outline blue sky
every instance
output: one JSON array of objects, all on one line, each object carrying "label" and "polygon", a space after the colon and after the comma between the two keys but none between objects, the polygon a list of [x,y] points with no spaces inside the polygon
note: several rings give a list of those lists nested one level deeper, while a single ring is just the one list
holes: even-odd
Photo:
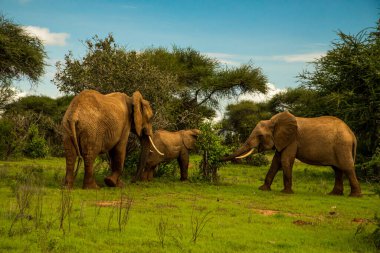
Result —
[{"label": "blue sky", "polygon": [[337,39],[336,31],[340,30],[346,33],[355,34],[364,28],[374,27],[380,15],[380,0],[291,0],[213,1],[209,0],[179,1],[103,1],[99,0],[83,1],[76,0],[58,1],[23,0],[0,0],[0,11],[15,22],[27,26],[28,31],[35,34],[45,41],[46,49],[49,57],[45,75],[36,89],[30,91],[30,85],[24,81],[17,84],[25,92],[55,97],[61,95],[55,86],[49,81],[54,77],[55,69],[54,64],[71,50],[77,59],[86,53],[82,42],[96,34],[103,38],[111,32],[119,45],[124,45],[129,49],[140,50],[152,46],[162,46],[170,48],[174,44],[181,47],[190,47],[216,58],[231,67],[250,62],[261,68],[271,84],[277,89],[297,86],[297,76],[311,60],[324,54],[331,46],[331,42]]}]

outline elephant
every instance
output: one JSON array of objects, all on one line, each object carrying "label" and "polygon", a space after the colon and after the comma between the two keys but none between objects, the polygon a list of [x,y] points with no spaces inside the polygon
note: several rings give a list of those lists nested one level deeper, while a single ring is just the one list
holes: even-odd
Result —
[{"label": "elephant", "polygon": [[194,149],[197,138],[200,135],[201,131],[197,129],[190,129],[174,132],[160,130],[156,131],[153,136],[153,141],[156,145],[158,149],[166,154],[162,156],[156,152],[151,151],[147,159],[146,166],[142,178],[144,180],[152,181],[154,170],[160,163],[169,161],[177,158],[178,163],[180,167],[180,171],[181,175],[180,180],[183,181],[187,180],[188,176],[189,154],[189,150]]},{"label": "elephant", "polygon": [[[134,180],[140,180],[141,176],[149,150],[151,139],[153,135],[152,124],[153,111],[148,101],[144,99],[139,91],[134,92],[132,98],[123,93],[117,92],[104,95],[94,90],[84,90],[74,97],[65,113],[62,120],[63,136],[63,143],[65,152],[66,166],[65,187],[72,188],[75,177],[74,170],[76,160],[79,156],[76,172],[77,172],[80,162],[83,158],[85,172],[83,182],[83,189],[99,188],[94,178],[93,165],[95,159],[99,154],[108,153],[110,158],[112,173],[104,179],[106,185],[111,187],[122,186],[123,182],[120,178],[123,169],[129,135],[131,131],[138,136],[142,145],[139,164],[137,170]],[[156,146],[151,142],[152,147]],[[158,149],[158,153],[163,155]]]},{"label": "elephant", "polygon": [[283,171],[283,180],[284,188],[281,192],[288,193],[293,193],[292,186],[292,169],[294,161],[296,158],[305,163],[313,165],[327,166],[331,166],[335,173],[335,184],[333,190],[329,193],[332,195],[343,195],[343,173],[348,177],[351,189],[350,196],[361,196],[361,189],[355,173],[354,161],[355,161],[357,141],[354,134],[348,126],[341,120],[332,116],[324,116],[313,118],[296,117],[287,111],[274,115],[271,119],[260,121],[253,130],[247,140],[233,153],[222,158],[223,161],[227,161],[237,158],[243,158],[251,154],[256,148],[258,152],[275,149],[275,153],[268,171],[266,175],[264,183],[259,189],[266,191],[271,190],[271,185],[275,176],[281,168]]}]

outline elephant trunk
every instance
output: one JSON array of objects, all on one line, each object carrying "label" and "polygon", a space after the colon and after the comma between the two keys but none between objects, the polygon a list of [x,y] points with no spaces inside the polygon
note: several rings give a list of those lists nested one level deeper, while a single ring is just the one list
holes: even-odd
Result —
[{"label": "elephant trunk", "polygon": [[132,178],[132,181],[133,183],[137,181],[141,180],[143,171],[146,165],[147,160],[150,150],[150,142],[149,138],[150,136],[143,135],[140,140],[141,142],[141,149],[138,167],[134,178]]},{"label": "elephant trunk", "polygon": [[232,160],[236,158],[240,159],[245,157],[249,155],[249,154],[253,152],[253,147],[251,147],[247,144],[244,144],[237,150],[232,154],[222,158],[221,161],[228,161]]}]

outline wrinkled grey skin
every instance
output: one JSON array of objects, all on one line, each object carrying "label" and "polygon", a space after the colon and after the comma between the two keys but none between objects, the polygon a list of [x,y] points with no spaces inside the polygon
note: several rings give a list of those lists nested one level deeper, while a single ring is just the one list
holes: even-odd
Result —
[{"label": "wrinkled grey skin", "polygon": [[331,166],[335,173],[335,184],[333,189],[330,194],[337,195],[343,195],[343,174],[345,174],[349,180],[351,188],[350,196],[361,196],[361,189],[355,173],[354,163],[356,154],[356,147],[357,143],[355,135],[345,123],[336,117],[328,116],[313,118],[308,118],[296,117],[288,112],[283,112],[275,115],[269,120],[263,120],[258,123],[245,143],[232,154],[221,159],[225,161],[231,160],[248,152],[254,148],[260,151],[275,149],[275,154],[263,185],[258,189],[265,190],[270,190],[271,185],[275,176],[279,170],[283,169],[284,193],[293,193],[292,186],[292,170],[294,161],[296,158],[305,163],[313,165],[327,166]]},{"label": "wrinkled grey skin", "polygon": [[159,130],[155,132],[153,137],[153,141],[159,150],[165,154],[164,156],[159,155],[152,147],[147,160],[146,165],[142,178],[144,180],[152,180],[155,168],[161,163],[170,161],[176,158],[180,167],[181,176],[180,180],[182,181],[187,180],[188,176],[189,154],[190,150],[194,149],[197,138],[201,131],[197,129],[190,129],[188,130],[183,130],[175,132],[171,132],[163,130]]}]

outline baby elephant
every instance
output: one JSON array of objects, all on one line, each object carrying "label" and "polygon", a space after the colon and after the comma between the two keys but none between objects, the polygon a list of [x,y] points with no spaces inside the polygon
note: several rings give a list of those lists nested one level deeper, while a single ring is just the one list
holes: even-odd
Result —
[{"label": "baby elephant", "polygon": [[194,149],[197,138],[201,131],[197,129],[191,129],[187,130],[183,130],[175,132],[171,132],[163,130],[159,130],[155,132],[153,136],[153,140],[156,146],[159,150],[165,154],[164,156],[158,154],[152,147],[148,157],[145,169],[142,176],[142,180],[152,180],[154,171],[155,169],[160,163],[169,161],[176,158],[179,164],[180,168],[181,176],[180,180],[182,181],[187,180],[188,175],[189,155],[189,150]]}]

